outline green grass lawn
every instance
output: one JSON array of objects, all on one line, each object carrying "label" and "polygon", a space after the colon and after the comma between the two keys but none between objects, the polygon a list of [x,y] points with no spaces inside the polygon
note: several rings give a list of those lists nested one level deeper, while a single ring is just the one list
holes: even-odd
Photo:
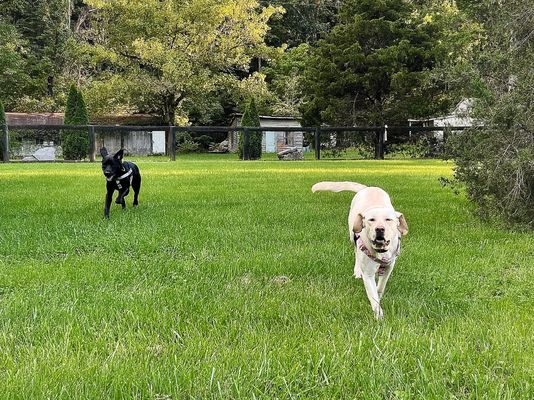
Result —
[{"label": "green grass lawn", "polygon": [[[99,164],[0,164],[0,398],[5,399],[214,399],[533,399],[534,390],[534,286],[533,281],[534,248],[532,235],[508,232],[478,221],[470,212],[467,200],[440,186],[438,177],[452,175],[452,164],[439,161],[369,161],[239,162],[230,157],[209,155],[204,157],[179,157],[175,164],[146,158],[138,161],[143,177],[139,209],[131,208],[132,195],[128,196],[126,212],[113,203],[110,221],[103,220],[104,181]],[[346,235],[346,219],[352,193],[310,193],[311,184],[323,180],[350,180],[387,189],[397,209],[405,213],[410,229],[383,301],[385,321],[375,322],[362,283],[352,278],[353,251]]]}]

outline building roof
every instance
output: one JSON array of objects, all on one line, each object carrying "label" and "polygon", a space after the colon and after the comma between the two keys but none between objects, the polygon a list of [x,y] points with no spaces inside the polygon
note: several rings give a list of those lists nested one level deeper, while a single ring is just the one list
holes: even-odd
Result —
[{"label": "building roof", "polygon": [[17,126],[18,125],[62,125],[64,118],[64,113],[27,113],[5,112],[7,125]]},{"label": "building roof", "polygon": [[447,120],[455,118],[462,118],[466,119],[470,118],[470,113],[474,105],[475,99],[473,98],[465,98],[459,102],[451,113],[447,115],[431,117],[418,119],[408,119],[409,122],[423,122],[437,120],[435,121],[440,121]]},{"label": "building roof", "polygon": [[[23,125],[62,125],[64,122],[64,113],[24,113],[6,112],[6,118],[7,124],[12,126]],[[90,118],[90,123],[100,125],[161,125],[162,123],[161,118],[150,114],[132,114],[128,115],[104,115],[94,116]]]},{"label": "building roof", "polygon": [[[259,115],[260,123],[260,127],[278,126],[299,127],[302,126],[298,118],[294,116],[277,116]],[[240,126],[241,118],[243,114],[239,113],[235,113],[233,121],[231,125],[234,126]]]}]

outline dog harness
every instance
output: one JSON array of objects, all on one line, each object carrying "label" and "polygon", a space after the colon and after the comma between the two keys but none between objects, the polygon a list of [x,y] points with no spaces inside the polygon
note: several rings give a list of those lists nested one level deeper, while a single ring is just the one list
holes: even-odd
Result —
[{"label": "dog harness", "polygon": [[122,185],[121,185],[120,181],[130,176],[130,185],[131,185],[133,180],[133,176],[132,174],[133,170],[131,169],[130,168],[127,172],[116,179],[116,184],[119,190],[122,189]]},{"label": "dog harness", "polygon": [[400,254],[400,238],[398,238],[398,243],[397,248],[394,252],[390,258],[385,256],[379,257],[375,256],[365,245],[359,234],[354,233],[354,238],[356,246],[369,258],[373,261],[379,264],[378,273],[379,275],[383,275],[385,272],[385,268],[391,265],[392,261]]}]

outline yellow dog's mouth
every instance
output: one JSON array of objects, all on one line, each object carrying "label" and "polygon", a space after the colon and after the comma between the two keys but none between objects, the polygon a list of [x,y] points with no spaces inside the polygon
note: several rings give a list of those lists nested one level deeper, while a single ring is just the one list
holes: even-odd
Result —
[{"label": "yellow dog's mouth", "polygon": [[376,239],[371,241],[372,244],[375,251],[380,252],[386,252],[388,247],[390,243],[390,240],[381,239],[380,237],[380,239]]}]

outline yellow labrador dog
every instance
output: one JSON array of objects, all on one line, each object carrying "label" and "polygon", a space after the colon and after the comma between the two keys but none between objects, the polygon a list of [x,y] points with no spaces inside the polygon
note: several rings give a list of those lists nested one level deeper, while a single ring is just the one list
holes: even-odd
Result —
[{"label": "yellow labrador dog", "polygon": [[[356,192],[351,204],[348,220],[349,236],[355,248],[355,261],[354,274],[356,278],[362,278],[368,298],[376,318],[383,319],[383,312],[380,303],[388,280],[394,267],[396,259],[400,252],[400,237],[407,234],[408,228],[406,221],[402,213],[395,211],[392,205],[389,195],[382,189],[375,187],[369,187],[355,182],[320,182],[312,186],[312,192],[321,191],[331,191],[335,192],[346,191]],[[378,283],[374,279],[378,273]]]}]

